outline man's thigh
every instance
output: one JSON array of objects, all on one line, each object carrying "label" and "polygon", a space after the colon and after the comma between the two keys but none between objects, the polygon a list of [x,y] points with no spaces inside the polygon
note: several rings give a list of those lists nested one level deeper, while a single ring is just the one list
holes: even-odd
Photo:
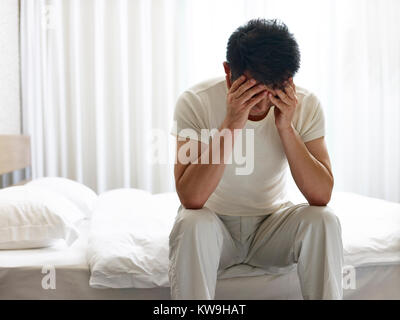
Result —
[{"label": "man's thigh", "polygon": [[197,210],[187,209],[180,205],[173,227],[170,234],[170,250],[176,249],[177,245],[177,240],[184,241],[197,241],[197,246],[206,247],[208,255],[216,255],[220,258],[219,269],[224,269],[237,263],[239,254],[237,246],[230,232],[226,226],[221,220],[219,216],[207,207]]},{"label": "man's thigh", "polygon": [[261,267],[272,272],[284,272],[291,269],[297,261],[299,249],[301,246],[301,230],[309,230],[303,227],[313,222],[322,219],[324,215],[331,215],[331,211],[329,207],[321,207],[311,206],[305,203],[295,205],[293,204],[277,211],[268,216],[259,227],[251,244],[245,262],[251,265]]}]

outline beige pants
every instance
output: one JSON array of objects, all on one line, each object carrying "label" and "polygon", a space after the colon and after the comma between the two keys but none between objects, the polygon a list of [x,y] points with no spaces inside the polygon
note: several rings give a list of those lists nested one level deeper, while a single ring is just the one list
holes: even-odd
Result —
[{"label": "beige pants", "polygon": [[215,213],[205,207],[199,210],[190,210],[180,206],[175,222],[170,234],[169,243],[170,250],[169,277],[172,299],[214,299],[218,270],[224,269],[235,264],[244,263],[265,269],[272,273],[284,273],[291,269],[296,263],[303,299],[343,299],[342,282],[343,249],[341,235],[341,228],[339,220],[330,207],[310,206],[306,203],[295,205],[289,202],[289,205],[269,215],[252,217],[240,217],[221,215]]}]

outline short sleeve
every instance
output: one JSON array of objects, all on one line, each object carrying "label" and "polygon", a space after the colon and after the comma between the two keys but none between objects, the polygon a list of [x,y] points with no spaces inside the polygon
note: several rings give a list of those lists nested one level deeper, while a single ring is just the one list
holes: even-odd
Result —
[{"label": "short sleeve", "polygon": [[304,142],[312,141],[321,137],[325,136],[325,118],[323,109],[319,100],[314,94],[310,94],[303,98],[302,106],[302,110],[298,127],[299,127],[299,134],[303,141]]},{"label": "short sleeve", "polygon": [[206,114],[204,103],[198,95],[190,91],[185,91],[178,97],[175,108],[173,122],[173,126],[170,132],[173,135],[184,139],[188,138],[206,143],[207,145],[209,142],[207,127]]}]

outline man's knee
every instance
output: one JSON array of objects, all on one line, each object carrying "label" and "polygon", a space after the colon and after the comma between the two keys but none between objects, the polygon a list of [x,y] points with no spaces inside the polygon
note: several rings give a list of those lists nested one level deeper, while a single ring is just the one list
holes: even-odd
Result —
[{"label": "man's knee", "polygon": [[341,227],[339,218],[338,218],[333,209],[329,206],[310,206],[303,208],[302,214],[302,221],[309,225],[318,228],[318,227],[338,229],[341,231]]},{"label": "man's knee", "polygon": [[187,209],[182,206],[180,208],[172,230],[170,234],[170,240],[179,236],[177,235],[184,233],[187,235],[193,235],[199,231],[203,234],[207,234],[207,231],[211,231],[217,227],[217,217],[215,213],[209,209],[205,207],[201,209]]},{"label": "man's knee", "polygon": [[171,258],[178,247],[178,243],[182,243],[191,244],[194,240],[197,244],[204,243],[208,243],[215,240],[217,246],[222,243],[220,231],[216,214],[207,208],[197,209],[195,210],[182,207],[179,212],[169,236],[170,258]]},{"label": "man's knee", "polygon": [[186,228],[192,228],[194,227],[199,228],[204,227],[208,227],[212,225],[216,222],[216,216],[214,212],[204,206],[202,209],[190,209],[182,208],[179,214],[178,223],[182,224]]}]

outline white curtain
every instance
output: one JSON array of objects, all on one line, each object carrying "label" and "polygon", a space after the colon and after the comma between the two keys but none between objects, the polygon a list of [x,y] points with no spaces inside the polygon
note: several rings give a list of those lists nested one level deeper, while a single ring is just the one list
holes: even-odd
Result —
[{"label": "white curtain", "polygon": [[[152,163],[152,132],[156,130],[168,130],[172,116],[174,100],[177,95],[176,76],[174,72],[174,9],[163,1],[109,1],[99,0],[83,1],[79,0],[55,1],[28,0],[22,2],[21,27],[24,132],[32,136],[33,148],[33,177],[48,176],[63,176],[82,182],[99,192],[120,187],[136,187],[156,192],[173,189],[173,165]],[[164,144],[167,153],[169,145]]]},{"label": "white curtain", "polygon": [[[301,70],[295,79],[296,83],[316,93],[322,101],[327,121],[327,141],[335,177],[335,190],[353,192],[394,201],[400,200],[400,1],[396,0],[251,0],[83,0],[67,1],[21,0],[21,43],[24,132],[33,136],[33,177],[54,175],[63,176],[80,181],[100,192],[118,187],[135,187],[155,192],[173,190],[173,171],[174,141],[168,134],[171,125],[175,100],[180,92],[196,82],[215,76],[222,76],[227,39],[236,27],[255,17],[278,18],[284,21],[297,38],[302,52]],[[162,159],[161,163],[154,163],[154,158]]]}]

